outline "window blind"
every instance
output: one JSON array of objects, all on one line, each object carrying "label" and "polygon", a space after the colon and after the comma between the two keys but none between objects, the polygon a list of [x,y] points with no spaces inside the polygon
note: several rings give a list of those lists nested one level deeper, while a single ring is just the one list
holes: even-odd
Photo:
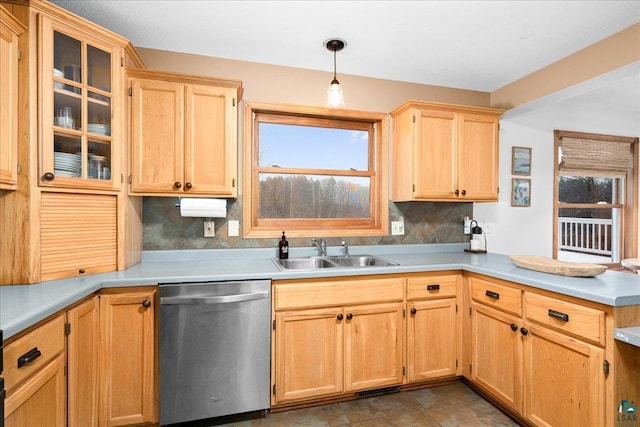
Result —
[{"label": "window blind", "polygon": [[631,143],[627,142],[567,137],[560,138],[560,157],[559,169],[562,175],[607,176],[624,176],[633,166],[633,155]]}]

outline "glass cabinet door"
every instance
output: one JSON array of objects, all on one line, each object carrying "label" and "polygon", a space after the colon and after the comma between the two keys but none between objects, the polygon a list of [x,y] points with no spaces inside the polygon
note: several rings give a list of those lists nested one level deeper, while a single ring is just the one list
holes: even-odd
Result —
[{"label": "glass cabinet door", "polygon": [[113,141],[112,122],[114,115],[114,61],[116,57],[116,48],[92,39],[88,35],[43,16],[42,77],[42,172],[41,185],[83,188],[95,188],[110,189],[116,187],[112,178],[113,166],[119,167],[119,162],[115,162],[119,151]]}]

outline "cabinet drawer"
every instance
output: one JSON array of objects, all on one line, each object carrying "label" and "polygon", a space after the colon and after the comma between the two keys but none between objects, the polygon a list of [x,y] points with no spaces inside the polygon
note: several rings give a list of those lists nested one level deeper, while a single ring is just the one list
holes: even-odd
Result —
[{"label": "cabinet drawer", "polygon": [[429,299],[451,297],[456,297],[457,293],[457,286],[460,275],[443,275],[435,276],[413,277],[408,279],[407,298],[409,300],[422,299]]},{"label": "cabinet drawer", "polygon": [[6,388],[9,392],[18,384],[37,371],[51,360],[58,354],[64,350],[64,316],[61,315],[6,346],[4,350],[4,361]]},{"label": "cabinet drawer", "polygon": [[471,283],[472,299],[483,304],[520,316],[522,315],[522,291],[517,289],[495,283],[474,277],[470,278]]},{"label": "cabinet drawer", "polygon": [[362,304],[376,302],[403,301],[403,278],[372,279],[348,280],[338,280],[316,281],[285,284],[275,284],[274,289],[275,310],[305,308],[335,306],[351,304]]},{"label": "cabinet drawer", "polygon": [[527,320],[533,321],[550,327],[555,329],[580,336],[603,345],[605,344],[605,314],[603,311],[591,308],[549,297],[526,292],[525,295],[525,315]]}]

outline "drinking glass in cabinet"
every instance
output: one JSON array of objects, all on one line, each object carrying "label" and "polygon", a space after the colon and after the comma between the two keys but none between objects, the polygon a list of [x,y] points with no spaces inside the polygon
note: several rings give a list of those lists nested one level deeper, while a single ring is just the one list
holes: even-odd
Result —
[{"label": "drinking glass in cabinet", "polygon": [[[82,82],[82,69],[80,64],[82,64],[82,42],[66,35],[54,30],[54,76],[61,77],[59,74],[62,72],[62,76],[66,81],[63,87],[65,90],[79,94],[81,90],[79,86]],[[77,84],[69,84],[70,81]],[[59,88],[57,84],[53,86]]]}]

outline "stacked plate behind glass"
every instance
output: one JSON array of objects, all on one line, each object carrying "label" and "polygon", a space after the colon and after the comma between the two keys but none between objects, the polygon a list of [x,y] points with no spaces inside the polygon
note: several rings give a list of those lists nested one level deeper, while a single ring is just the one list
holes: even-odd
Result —
[{"label": "stacked plate behind glass", "polygon": [[111,130],[110,125],[103,124],[89,123],[88,126],[88,131],[91,133],[108,136],[112,135],[111,134]]},{"label": "stacked plate behind glass", "polygon": [[79,177],[81,170],[81,153],[73,154],[61,152],[54,152],[54,173],[56,176],[73,177]]}]

